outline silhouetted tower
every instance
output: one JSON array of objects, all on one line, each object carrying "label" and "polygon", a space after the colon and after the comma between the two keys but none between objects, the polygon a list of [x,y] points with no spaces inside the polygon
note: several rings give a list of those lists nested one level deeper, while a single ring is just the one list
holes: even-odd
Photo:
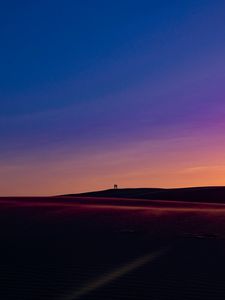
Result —
[{"label": "silhouetted tower", "polygon": [[118,189],[118,185],[116,184],[114,184],[114,189]]}]

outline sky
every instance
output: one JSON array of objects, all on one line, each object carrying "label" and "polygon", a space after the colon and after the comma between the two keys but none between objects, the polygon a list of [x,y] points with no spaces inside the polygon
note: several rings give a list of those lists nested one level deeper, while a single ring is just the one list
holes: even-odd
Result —
[{"label": "sky", "polygon": [[213,185],[225,185],[225,1],[199,0],[176,1],[172,0],[119,0],[110,1],[96,0],[42,0],[38,1],[22,0],[0,1],[0,195],[53,195],[111,188],[115,183],[120,187],[171,187]]}]

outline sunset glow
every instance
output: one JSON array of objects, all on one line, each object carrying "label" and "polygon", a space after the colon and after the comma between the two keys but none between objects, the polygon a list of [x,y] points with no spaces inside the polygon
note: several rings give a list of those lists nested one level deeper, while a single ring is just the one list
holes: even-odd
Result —
[{"label": "sunset glow", "polygon": [[[0,51],[2,57],[1,68],[0,99],[1,103],[0,116],[0,195],[53,195],[111,188],[116,183],[120,187],[174,187],[220,185],[225,185],[225,105],[224,16],[225,6],[224,1],[175,1],[143,2],[143,6],[136,6],[135,1],[112,2],[106,5],[104,1],[88,1],[88,6],[82,1],[69,1],[71,5],[62,9],[59,1],[54,2],[54,6],[46,3],[44,11],[41,5],[27,2],[13,8],[6,4],[0,13],[1,22],[7,24],[0,29],[3,46]],[[6,21],[13,18],[13,24]],[[13,54],[16,48],[17,56]]]}]

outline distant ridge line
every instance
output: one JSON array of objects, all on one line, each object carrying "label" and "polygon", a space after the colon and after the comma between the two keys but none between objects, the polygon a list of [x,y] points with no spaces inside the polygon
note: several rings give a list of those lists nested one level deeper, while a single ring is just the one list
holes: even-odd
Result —
[{"label": "distant ridge line", "polygon": [[200,202],[221,203],[225,203],[225,186],[205,186],[201,187],[195,187],[173,188],[126,188],[110,189],[91,192],[79,193],[75,194],[71,194],[61,195],[64,197],[71,197],[75,196],[84,197],[96,197],[119,198],[141,199],[152,200],[165,200],[188,201]]}]

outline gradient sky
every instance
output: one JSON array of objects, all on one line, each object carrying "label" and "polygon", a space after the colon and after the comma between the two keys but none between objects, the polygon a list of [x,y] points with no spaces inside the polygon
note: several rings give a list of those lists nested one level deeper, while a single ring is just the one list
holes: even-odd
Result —
[{"label": "gradient sky", "polygon": [[176,1],[172,0],[139,1],[125,0],[104,1],[96,0],[56,0],[24,1],[10,0],[0,2],[0,195],[48,195],[111,188],[115,182],[121,187],[167,187],[209,185],[225,185],[225,1],[199,0]]}]

